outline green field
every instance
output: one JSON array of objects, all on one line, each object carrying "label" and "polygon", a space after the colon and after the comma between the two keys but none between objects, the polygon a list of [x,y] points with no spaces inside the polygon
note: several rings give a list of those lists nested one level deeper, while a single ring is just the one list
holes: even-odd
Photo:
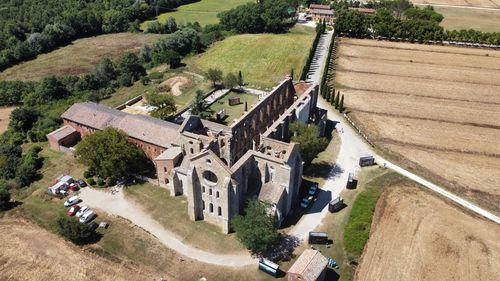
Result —
[{"label": "green field", "polygon": [[[201,1],[186,5],[182,5],[175,11],[160,14],[157,18],[158,21],[165,22],[169,17],[173,16],[178,24],[185,24],[189,22],[199,22],[203,26],[209,24],[215,24],[219,22],[217,14],[223,11],[228,10],[251,1],[252,0],[201,0]],[[141,29],[145,30],[150,21],[146,21],[141,24]]]},{"label": "green field", "polygon": [[142,46],[155,41],[162,36],[167,36],[165,35],[134,33],[115,33],[86,38],[76,40],[69,45],[55,50],[48,53],[39,55],[36,59],[19,64],[9,68],[0,73],[0,80],[37,80],[48,75],[78,75],[92,71],[100,60],[104,58],[109,58],[114,60],[126,52],[133,52],[138,53]]},{"label": "green field", "polygon": [[[222,109],[224,109],[227,116],[224,121],[229,125],[236,119],[242,116],[245,112],[245,101],[247,104],[247,110],[250,110],[252,106],[258,101],[258,96],[253,94],[239,93],[231,91],[220,99],[213,103],[210,108],[213,112],[213,118],[216,119],[216,113]],[[240,104],[229,106],[229,97],[240,97]]]},{"label": "green field", "polygon": [[482,10],[461,8],[443,7],[435,7],[435,10],[443,15],[444,19],[441,24],[445,29],[453,30],[454,29],[458,30],[463,29],[472,29],[479,30],[485,32],[500,32],[500,10],[492,11],[494,10]]},{"label": "green field", "polygon": [[281,82],[293,67],[296,74],[300,72],[307,57],[315,35],[314,29],[303,26],[295,26],[289,33],[283,34],[247,34],[232,36],[214,44],[204,53],[189,58],[185,60],[186,64],[195,72],[204,73],[210,68],[220,68],[225,73],[232,72],[236,74],[241,70],[244,79],[251,87],[270,88]]}]

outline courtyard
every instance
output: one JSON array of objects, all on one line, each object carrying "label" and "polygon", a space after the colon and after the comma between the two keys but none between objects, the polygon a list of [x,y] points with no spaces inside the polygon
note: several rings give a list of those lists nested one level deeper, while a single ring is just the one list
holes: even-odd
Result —
[{"label": "courtyard", "polygon": [[[259,96],[255,94],[244,93],[242,92],[231,91],[214,102],[209,108],[213,112],[212,118],[217,121],[217,113],[224,109],[225,117],[221,118],[220,122],[229,125],[235,120],[241,116],[255,104],[259,100]],[[235,100],[235,104],[231,105],[229,100]]]}]

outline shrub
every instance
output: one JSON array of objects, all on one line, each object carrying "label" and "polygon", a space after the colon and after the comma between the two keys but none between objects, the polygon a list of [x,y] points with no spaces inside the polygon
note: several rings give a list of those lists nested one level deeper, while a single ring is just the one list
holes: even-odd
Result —
[{"label": "shrub", "polygon": [[57,221],[58,231],[60,235],[66,238],[74,243],[79,245],[89,243],[94,236],[95,232],[89,228],[87,224],[83,224],[79,222],[75,219],[64,216],[61,216]]},{"label": "shrub", "polygon": [[9,206],[10,199],[11,197],[9,192],[5,187],[1,186],[0,187],[0,210],[6,210]]},{"label": "shrub", "polygon": [[109,186],[114,186],[116,184],[116,180],[114,178],[110,177],[106,179],[106,185]]},{"label": "shrub", "polygon": [[162,79],[164,77],[164,73],[160,72],[153,72],[149,74],[149,78],[152,79]]},{"label": "shrub", "polygon": [[98,178],[97,183],[97,185],[102,187],[103,186],[106,184],[104,180],[100,178]]},{"label": "shrub", "polygon": [[83,176],[87,179],[92,178],[94,175],[95,174],[91,171],[90,170],[86,170],[83,174]]},{"label": "shrub", "polygon": [[92,178],[87,178],[86,180],[89,186],[90,184],[92,186],[96,184],[95,180]]}]

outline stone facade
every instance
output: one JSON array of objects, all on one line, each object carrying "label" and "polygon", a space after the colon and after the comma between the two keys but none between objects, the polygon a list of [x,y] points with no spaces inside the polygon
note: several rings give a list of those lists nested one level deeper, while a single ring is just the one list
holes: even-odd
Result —
[{"label": "stone facade", "polygon": [[149,117],[139,117],[99,105],[90,103],[76,104],[62,115],[65,125],[73,128],[82,137],[107,127],[114,127],[124,130],[129,136],[130,141],[145,151],[146,155],[155,162],[159,185],[168,188],[172,196],[181,195],[186,196],[188,203],[188,215],[193,220],[204,220],[219,226],[225,234],[231,231],[229,221],[236,215],[242,212],[245,200],[256,197],[271,204],[273,210],[281,222],[290,212],[293,201],[297,201],[302,177],[302,161],[299,144],[290,143],[289,123],[294,121],[311,122],[324,127],[326,112],[317,110],[318,86],[302,83],[294,84],[289,77],[263,97],[241,117],[229,126],[191,116],[179,125]]}]

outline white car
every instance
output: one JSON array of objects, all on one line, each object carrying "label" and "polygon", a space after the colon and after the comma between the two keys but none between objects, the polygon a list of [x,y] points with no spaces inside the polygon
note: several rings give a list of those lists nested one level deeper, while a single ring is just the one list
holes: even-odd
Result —
[{"label": "white car", "polygon": [[79,218],[80,223],[87,223],[91,221],[97,216],[95,212],[91,210],[90,210],[86,212]]},{"label": "white car", "polygon": [[88,206],[84,206],[76,213],[76,217],[80,218],[83,214],[89,210],[90,210]]},{"label": "white car", "polygon": [[76,195],[71,197],[66,201],[64,202],[64,206],[67,207],[69,207],[78,203],[79,203],[80,200],[78,196],[77,197]]}]

